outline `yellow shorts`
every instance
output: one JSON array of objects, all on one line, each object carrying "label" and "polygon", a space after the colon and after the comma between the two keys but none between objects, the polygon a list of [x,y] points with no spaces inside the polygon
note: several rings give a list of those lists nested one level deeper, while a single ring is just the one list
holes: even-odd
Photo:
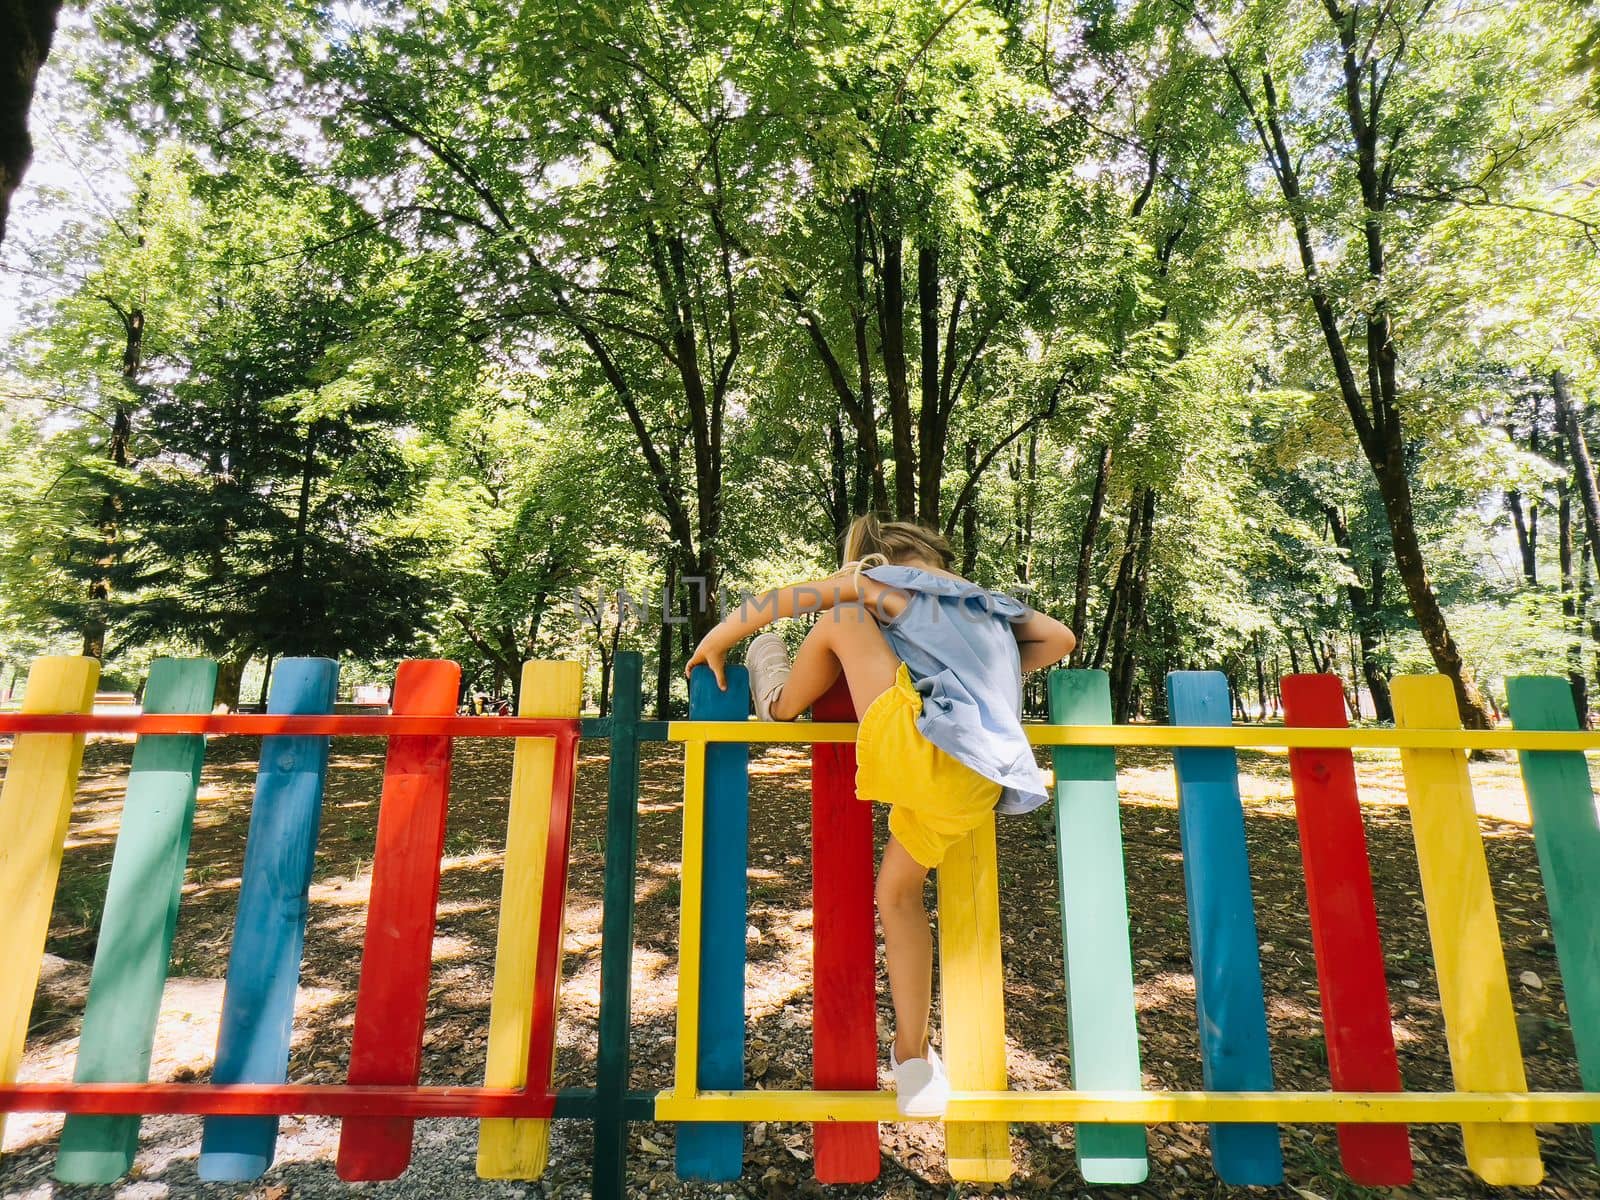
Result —
[{"label": "yellow shorts", "polygon": [[999,799],[1002,788],[927,740],[915,725],[923,703],[904,664],[900,665],[894,685],[872,702],[860,719],[857,740],[856,792],[860,799],[890,804],[889,830],[919,864],[931,869],[939,866],[950,847],[983,823]]}]

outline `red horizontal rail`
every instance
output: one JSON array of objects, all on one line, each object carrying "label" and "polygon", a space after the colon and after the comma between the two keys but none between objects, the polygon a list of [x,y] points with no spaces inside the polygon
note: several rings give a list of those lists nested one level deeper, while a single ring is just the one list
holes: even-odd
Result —
[{"label": "red horizontal rail", "polygon": [[541,737],[572,738],[579,736],[580,722],[577,718],[540,718],[453,716],[216,714],[39,714],[0,713],[0,733],[72,733],[282,735],[332,735],[385,737],[399,735],[443,735],[453,737]]},{"label": "red horizontal rail", "polygon": [[251,1084],[215,1085],[204,1083],[26,1083],[0,1086],[0,1112],[55,1112],[103,1115],[164,1114],[269,1116],[273,1115],[546,1118],[554,1116],[555,1096],[526,1091],[485,1087]]}]

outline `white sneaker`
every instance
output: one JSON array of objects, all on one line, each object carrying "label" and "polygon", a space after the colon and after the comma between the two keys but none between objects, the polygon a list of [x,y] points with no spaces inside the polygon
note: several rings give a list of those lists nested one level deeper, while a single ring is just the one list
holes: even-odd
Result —
[{"label": "white sneaker", "polygon": [[763,721],[772,721],[771,708],[791,674],[792,666],[786,645],[781,637],[772,633],[762,633],[753,640],[745,656],[753,702],[757,718]]},{"label": "white sneaker", "polygon": [[944,1117],[950,1097],[950,1083],[942,1063],[934,1049],[930,1045],[927,1057],[898,1062],[891,1044],[890,1063],[895,1078],[897,1110],[902,1117]]}]

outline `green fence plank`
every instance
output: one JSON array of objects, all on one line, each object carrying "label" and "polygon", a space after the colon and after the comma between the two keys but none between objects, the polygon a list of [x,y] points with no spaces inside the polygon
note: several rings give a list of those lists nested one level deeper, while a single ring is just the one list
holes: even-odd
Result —
[{"label": "green fence plank", "polygon": [[[146,1081],[178,912],[205,744],[202,735],[141,735],[135,747],[96,950],[74,1077],[75,1082],[139,1082]],[[68,1115],[62,1136],[54,1176],[63,1183],[110,1184],[129,1171],[136,1151],[140,1117]],[[142,704],[146,713],[207,713],[213,705],[218,666],[212,660],[163,658],[152,662]]]},{"label": "green fence plank", "polygon": [[[1137,1090],[1142,1088],[1115,754],[1112,747],[1056,747],[1051,750],[1056,782],[1056,818],[1062,925],[1073,1087],[1080,1090]],[[1085,1182],[1092,1184],[1134,1184],[1148,1176],[1145,1128],[1126,1125],[1077,1125],[1075,1130],[1077,1159]],[[1104,671],[1058,670],[1049,673],[1050,721],[1064,725],[1108,725],[1113,723],[1109,682]]]},{"label": "green fence plank", "polygon": [[626,1189],[627,1122],[637,1118],[628,1097],[630,1057],[631,990],[637,860],[639,781],[639,735],[641,699],[642,659],[638,652],[622,651],[616,655],[610,733],[606,837],[603,895],[599,1031],[594,1104],[594,1153],[591,1184],[594,1200],[622,1200]]},{"label": "green fence plank", "polygon": [[[1543,879],[1583,1089],[1600,1092],[1600,824],[1585,756],[1582,752],[1522,751],[1517,755],[1532,816],[1536,848]],[[1509,705],[1514,726],[1518,730],[1575,731],[1579,728],[1571,687],[1565,678],[1526,676],[1507,680]],[[1600,1155],[1600,1125],[1590,1128]]]}]

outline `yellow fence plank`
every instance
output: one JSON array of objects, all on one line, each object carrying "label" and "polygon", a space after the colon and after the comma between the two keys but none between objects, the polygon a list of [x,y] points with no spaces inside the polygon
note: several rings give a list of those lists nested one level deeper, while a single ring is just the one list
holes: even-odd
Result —
[{"label": "yellow fence plank", "polygon": [[[1023,730],[1033,746],[1111,746],[1122,747],[1432,749],[1558,751],[1600,752],[1600,732],[1572,732],[1501,729],[1496,730],[1353,728],[1286,727],[1273,725],[1196,727],[1140,726],[1059,726],[1029,724]],[[699,741],[759,744],[825,744],[854,742],[857,725],[843,722],[669,721],[666,739],[674,742]]]},{"label": "yellow fence plank", "polygon": [[680,922],[674,1091],[681,1096],[694,1096],[698,1087],[700,979],[702,889],[704,870],[704,825],[706,794],[706,745],[700,741],[686,744],[682,850],[679,885]]},{"label": "yellow fence plank", "polygon": [[[937,872],[940,972],[943,1007],[942,1035],[945,1060],[953,1091],[1004,1089],[1007,1085],[1003,976],[999,914],[995,824],[992,814],[978,829],[951,848]],[[1000,1121],[948,1123],[946,1129],[948,1168],[954,1181],[1006,1182],[1012,1173],[1008,1125]]]},{"label": "yellow fence plank", "polygon": [[[1474,1092],[1231,1092],[1056,1090],[1001,1092],[954,1091],[945,1122],[1010,1121],[1093,1124],[1226,1123],[1371,1124],[1451,1124],[1489,1122],[1592,1124],[1600,1120],[1600,1093],[1564,1092],[1512,1093]],[[709,1121],[852,1122],[900,1120],[892,1093],[752,1089],[734,1092],[708,1090],[687,1101],[668,1094],[657,1098],[655,1117],[661,1121]]]},{"label": "yellow fence plank", "polygon": [[[1523,1092],[1527,1087],[1485,855],[1464,751],[1407,749],[1401,757],[1454,1080],[1463,1092]],[[1468,1164],[1484,1181],[1497,1186],[1532,1186],[1544,1176],[1534,1129],[1523,1125],[1467,1123],[1462,1126]],[[1399,729],[1457,729],[1460,724],[1452,687],[1444,676],[1396,677],[1391,690]]]},{"label": "yellow fence plank", "polygon": [[[27,734],[16,737],[0,794],[0,942],[0,1058],[0,1084],[15,1082],[38,979],[84,744],[82,734]],[[101,664],[89,657],[43,657],[30,667],[22,709],[23,713],[83,713],[91,711]],[[4,1132],[4,1114],[0,1112],[0,1140]]]},{"label": "yellow fence plank", "polygon": [[[523,1087],[526,1083],[535,978],[556,745],[552,738],[517,738],[515,744],[485,1077],[488,1087]],[[476,1173],[482,1178],[533,1179],[542,1175],[548,1160],[550,1121],[543,1119],[485,1119],[480,1125]],[[530,662],[523,664],[519,717],[576,718],[581,712],[581,665],[575,662]],[[564,938],[564,919],[556,937]]]}]

